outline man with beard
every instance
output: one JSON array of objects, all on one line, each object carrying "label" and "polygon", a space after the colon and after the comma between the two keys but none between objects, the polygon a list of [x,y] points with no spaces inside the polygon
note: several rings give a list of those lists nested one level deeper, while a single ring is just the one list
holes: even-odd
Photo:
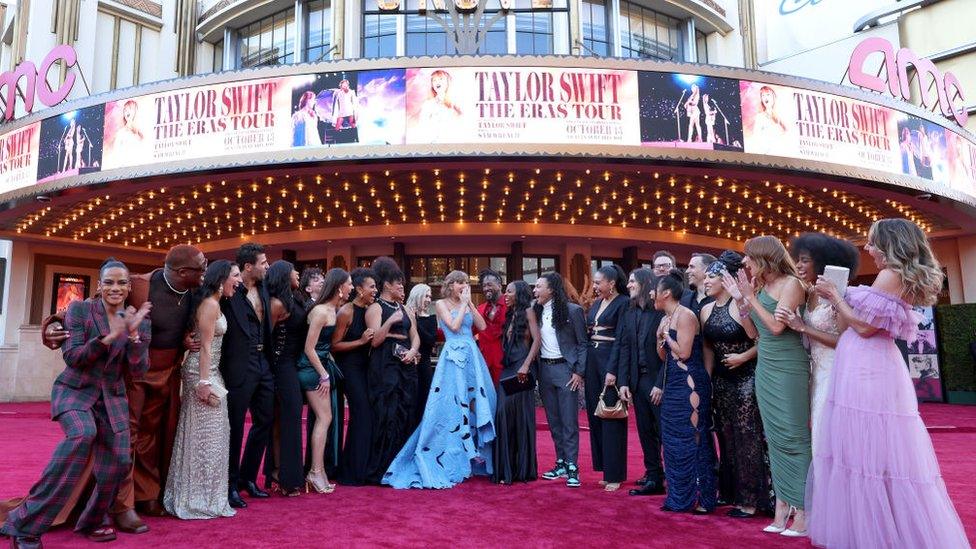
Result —
[{"label": "man with beard", "polygon": [[478,306],[478,311],[486,321],[486,328],[478,334],[478,345],[486,362],[492,378],[496,385],[499,381],[501,372],[503,368],[503,350],[502,339],[507,309],[504,300],[500,300],[502,289],[502,279],[500,274],[490,269],[482,271],[479,275],[479,281],[486,301]]},{"label": "man with beard", "polygon": [[[152,303],[153,311],[150,315],[152,336],[149,351],[149,370],[142,379],[135,380],[128,373],[124,376],[129,407],[133,464],[119,488],[110,512],[120,531],[138,534],[149,530],[135,510],[152,517],[166,514],[161,505],[162,488],[165,484],[180,411],[180,367],[186,350],[198,350],[199,346],[187,332],[191,307],[190,291],[200,285],[208,263],[202,252],[192,245],[177,245],[167,252],[163,267],[143,275],[131,275],[127,304],[137,308],[147,301]],[[56,315],[45,319],[42,328],[43,344],[52,349],[58,349],[68,334],[60,328],[64,319]],[[55,521],[55,525],[64,522],[87,483],[87,477],[80,479],[69,503]]]}]

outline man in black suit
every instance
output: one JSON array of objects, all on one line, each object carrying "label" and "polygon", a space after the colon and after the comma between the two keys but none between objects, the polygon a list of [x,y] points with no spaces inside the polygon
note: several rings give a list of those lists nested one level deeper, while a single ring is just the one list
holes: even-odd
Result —
[{"label": "man in black suit", "polygon": [[[273,419],[274,383],[270,366],[271,327],[267,317],[270,313],[268,294],[262,283],[269,266],[263,247],[255,243],[247,243],[238,248],[237,259],[243,281],[231,298],[222,300],[221,307],[228,326],[223,339],[220,369],[228,390],[228,408],[230,424],[229,501],[233,507],[244,508],[246,504],[240,496],[240,491],[247,491],[252,497],[267,498],[267,493],[257,488],[256,479],[261,460],[269,441]],[[241,452],[244,433],[245,416],[250,409],[252,421],[242,461]]]},{"label": "man in black suit", "polygon": [[656,344],[656,331],[665,313],[654,309],[654,298],[658,279],[649,268],[641,268],[631,272],[627,286],[631,299],[631,306],[624,314],[620,330],[620,351],[617,382],[622,396],[633,400],[639,437],[643,453],[645,475],[637,481],[639,488],[629,491],[630,495],[652,495],[664,493],[661,456],[660,421],[660,402],[662,398],[665,368],[658,354]]},{"label": "man in black suit", "polygon": [[587,338],[584,313],[580,306],[569,302],[561,276],[556,273],[546,273],[537,280],[534,289],[535,301],[534,308],[539,322],[542,342],[539,363],[539,387],[557,457],[555,468],[542,474],[543,479],[552,480],[566,478],[568,487],[580,487],[578,464],[579,434],[578,418],[580,407],[577,393],[582,387],[586,362]]}]

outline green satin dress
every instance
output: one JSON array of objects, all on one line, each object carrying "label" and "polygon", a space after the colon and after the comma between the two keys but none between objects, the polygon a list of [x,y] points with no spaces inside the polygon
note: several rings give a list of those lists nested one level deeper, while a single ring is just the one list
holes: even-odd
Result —
[{"label": "green satin dress", "polygon": [[[810,403],[809,389],[810,360],[801,340],[801,334],[788,328],[779,335],[772,334],[758,317],[756,312],[752,310],[751,315],[759,333],[758,350],[758,360],[755,377],[755,389],[768,447],[773,486],[776,496],[799,509],[803,509],[807,475],[811,460]],[[771,314],[775,311],[778,302],[761,289],[758,295],[758,303]]]}]

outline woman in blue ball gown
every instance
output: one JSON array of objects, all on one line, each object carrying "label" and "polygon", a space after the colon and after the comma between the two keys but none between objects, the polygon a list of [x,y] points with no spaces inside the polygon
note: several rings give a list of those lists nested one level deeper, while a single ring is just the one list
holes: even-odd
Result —
[{"label": "woman in blue ball gown", "polygon": [[460,271],[452,271],[444,280],[444,297],[435,306],[440,326],[445,335],[445,343],[441,351],[421,423],[395,458],[382,479],[382,483],[397,488],[450,488],[475,474],[488,475],[492,473],[492,444],[495,438],[494,418],[496,403],[496,394],[486,363],[479,350],[472,334],[472,325],[483,331],[486,323],[471,301],[468,275]]}]

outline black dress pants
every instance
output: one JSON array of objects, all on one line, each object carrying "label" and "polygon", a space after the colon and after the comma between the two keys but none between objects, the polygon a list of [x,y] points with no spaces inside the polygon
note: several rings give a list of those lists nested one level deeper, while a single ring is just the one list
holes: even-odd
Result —
[{"label": "black dress pants", "polygon": [[[594,415],[600,395],[604,388],[605,376],[601,367],[609,361],[612,343],[606,342],[593,347],[592,343],[587,351],[587,362],[584,381],[585,398],[590,431],[591,452],[594,470],[604,472],[603,479],[609,483],[618,483],[626,480],[627,442],[627,419],[602,419]],[[609,388],[606,403],[611,405],[616,402],[617,392]]]},{"label": "black dress pants", "polygon": [[646,369],[640,369],[637,386],[631,388],[634,401],[634,410],[639,439],[642,448],[645,473],[645,478],[657,482],[659,486],[663,481],[663,472],[661,456],[660,417],[660,407],[652,404],[649,396],[654,386],[655,376],[650,375]]},{"label": "black dress pants", "polygon": [[[228,410],[230,425],[229,481],[230,487],[236,488],[240,482],[255,481],[270,438],[273,419],[274,399],[274,381],[266,360],[261,356],[262,372],[248,372],[242,385],[228,389]],[[248,411],[251,413],[252,425],[242,452],[242,446],[244,435],[245,418]]]}]

